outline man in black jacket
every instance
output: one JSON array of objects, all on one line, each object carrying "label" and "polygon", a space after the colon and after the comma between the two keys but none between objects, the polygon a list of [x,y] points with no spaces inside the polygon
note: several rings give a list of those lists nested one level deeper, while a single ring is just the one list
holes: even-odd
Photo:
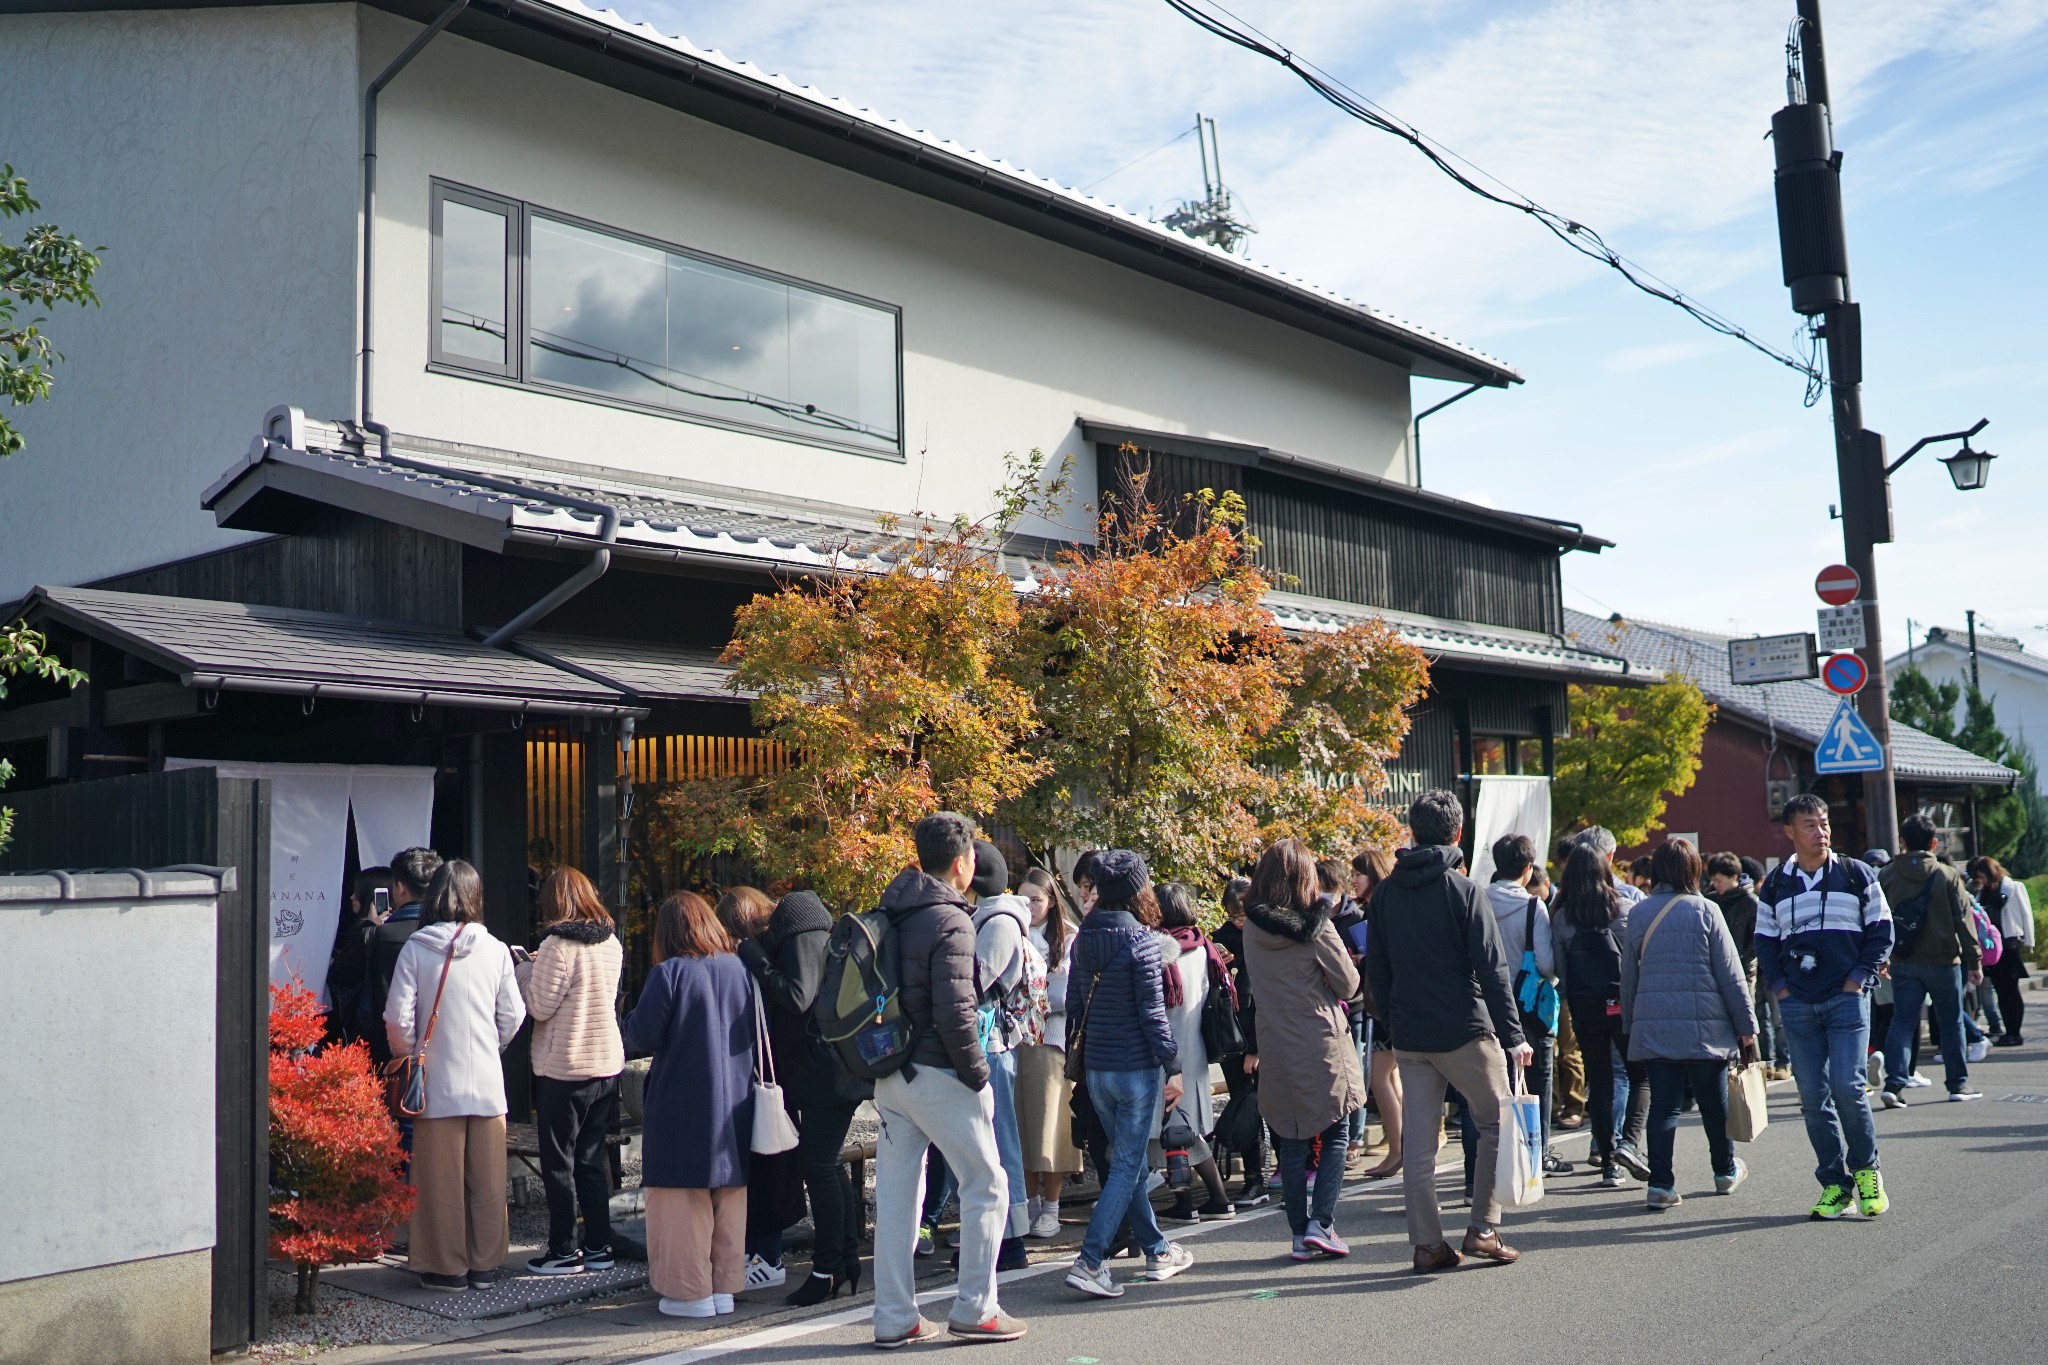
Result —
[{"label": "man in black jacket", "polygon": [[1395,873],[1376,889],[1369,908],[1366,965],[1376,1000],[1387,1013],[1403,1087],[1404,1193],[1415,1271],[1423,1274],[1457,1265],[1463,1257],[1444,1241],[1435,1184],[1435,1155],[1446,1086],[1455,1086],[1467,1101],[1480,1133],[1473,1178],[1472,1215],[1461,1253],[1507,1264],[1519,1257],[1498,1235],[1501,1208],[1495,1188],[1495,1171],[1508,1088],[1506,1060],[1527,1067],[1534,1053],[1524,1038],[1511,984],[1511,971],[1493,918],[1478,887],[1459,872],[1463,808],[1453,793],[1434,789],[1418,797],[1407,812],[1414,845],[1397,853]]},{"label": "man in black jacket", "polygon": [[967,1341],[1011,1341],[1025,1334],[1025,1325],[1000,1311],[996,1287],[996,1261],[1008,1211],[1008,1188],[996,1142],[988,1062],[978,1041],[975,934],[964,895],[975,874],[975,827],[971,818],[942,811],[919,821],[913,833],[920,868],[900,873],[883,893],[880,907],[890,921],[890,954],[899,956],[900,1009],[915,1038],[908,1065],[876,1082],[875,1104],[881,1121],[877,1150],[874,1342],[883,1350],[937,1338],[938,1329],[917,1310],[913,1252],[922,1202],[922,1183],[928,1147],[936,1144],[958,1181],[961,1216],[960,1277],[946,1331]]},{"label": "man in black jacket", "polygon": [[[373,1061],[380,1064],[391,1059],[383,1015],[398,957],[410,937],[420,926],[424,899],[435,874],[440,870],[444,859],[432,849],[415,847],[404,850],[392,858],[391,910],[382,920],[369,914],[365,920],[366,967],[358,1027],[371,1052]],[[410,1120],[400,1122],[402,1128],[409,1136]]]}]

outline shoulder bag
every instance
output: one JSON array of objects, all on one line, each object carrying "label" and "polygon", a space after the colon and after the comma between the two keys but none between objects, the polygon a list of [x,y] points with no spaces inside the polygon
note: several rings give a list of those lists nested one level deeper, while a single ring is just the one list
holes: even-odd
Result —
[{"label": "shoulder bag", "polygon": [[405,1056],[394,1058],[384,1064],[381,1072],[388,1108],[398,1118],[418,1118],[423,1114],[426,1103],[426,1052],[434,1032],[449,970],[462,931],[458,929],[451,937],[447,947],[427,1025],[414,1050]]},{"label": "shoulder bag", "polygon": [[760,989],[750,976],[750,989],[755,1027],[755,1046],[752,1129],[750,1149],[756,1155],[774,1155],[793,1150],[799,1143],[799,1134],[785,1107],[783,1090],[776,1081],[770,1036]]},{"label": "shoulder bag", "polygon": [[1088,994],[1078,1018],[1068,1027],[1063,1068],[1065,1079],[1078,1085],[1085,1077],[1085,1045],[1087,1021],[1103,971],[1098,969],[1091,977]]}]

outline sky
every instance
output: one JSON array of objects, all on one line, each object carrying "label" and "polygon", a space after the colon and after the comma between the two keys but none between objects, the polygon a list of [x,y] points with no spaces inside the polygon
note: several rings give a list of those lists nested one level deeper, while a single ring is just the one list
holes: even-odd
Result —
[{"label": "sky", "polygon": [[[1567,605],[1740,635],[1813,629],[1813,576],[1842,557],[1829,409],[1803,406],[1804,379],[1570,252],[1529,219],[1460,190],[1403,143],[1347,119],[1279,66],[1203,32],[1157,0],[1023,0],[976,6],[933,0],[824,5],[787,0],[616,0],[621,13],[1136,210],[1161,214],[1201,189],[1193,137],[1162,147],[1203,113],[1218,120],[1226,180],[1256,225],[1250,256],[1503,358],[1528,380],[1510,391],[1481,391],[1423,423],[1424,486],[1482,503],[1581,522],[1617,548],[1564,560]],[[1823,11],[1847,215],[1852,290],[1865,315],[1865,424],[1886,434],[1894,458],[1919,437],[1991,420],[1977,444],[1999,455],[1985,492],[1955,492],[1931,448],[1893,478],[1897,542],[1877,550],[1886,647],[1903,650],[1908,623],[1962,625],[1964,612],[2048,655],[2048,52],[2048,0],[1836,0]],[[1768,118],[1786,102],[1783,49],[1793,0],[1322,0],[1229,0],[1235,13],[1505,183],[1600,232],[1612,246],[1782,351],[1805,348],[1779,275]],[[1417,381],[1418,411],[1458,388]]]}]

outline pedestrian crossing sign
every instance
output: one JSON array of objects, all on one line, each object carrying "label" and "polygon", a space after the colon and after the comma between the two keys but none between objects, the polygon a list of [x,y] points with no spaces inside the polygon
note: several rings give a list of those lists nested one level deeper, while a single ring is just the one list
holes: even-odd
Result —
[{"label": "pedestrian crossing sign", "polygon": [[1851,698],[1843,696],[1815,751],[1815,772],[1819,775],[1829,775],[1878,771],[1884,767],[1884,751],[1873,733],[1857,712]]}]

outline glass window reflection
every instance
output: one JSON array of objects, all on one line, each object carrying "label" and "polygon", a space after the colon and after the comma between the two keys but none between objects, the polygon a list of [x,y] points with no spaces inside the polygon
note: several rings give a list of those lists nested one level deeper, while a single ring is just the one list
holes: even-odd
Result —
[{"label": "glass window reflection", "polygon": [[449,198],[441,202],[441,232],[439,345],[444,356],[482,361],[499,366],[506,364],[508,332],[507,282],[508,220],[505,215]]}]

